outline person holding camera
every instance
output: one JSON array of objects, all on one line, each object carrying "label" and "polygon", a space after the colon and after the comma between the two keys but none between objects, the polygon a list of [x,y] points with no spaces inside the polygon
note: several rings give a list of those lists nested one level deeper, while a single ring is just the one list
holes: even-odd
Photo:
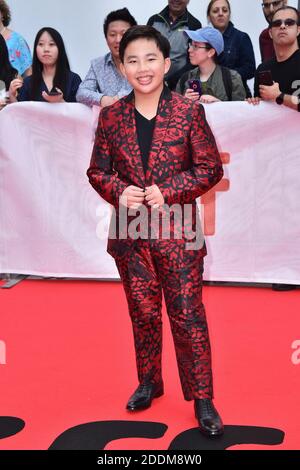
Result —
[{"label": "person holding camera", "polygon": [[77,74],[71,71],[63,40],[59,32],[52,28],[48,27],[43,27],[37,34],[34,45],[34,50],[32,70],[32,75],[25,78],[24,82],[18,78],[11,82],[9,90],[9,94],[11,102],[22,101],[40,101],[52,103],[65,102],[76,102],[76,95],[81,79]]},{"label": "person holding camera", "polygon": [[224,47],[224,43],[222,35],[217,29],[210,27],[206,27],[195,31],[186,30],[185,33],[189,39],[189,56],[191,64],[197,67],[185,73],[180,79],[175,90],[179,93],[194,101],[198,100],[202,103],[211,103],[219,101],[237,101],[244,100],[246,96],[245,89],[241,77],[237,72],[217,64],[217,58],[223,51]]}]

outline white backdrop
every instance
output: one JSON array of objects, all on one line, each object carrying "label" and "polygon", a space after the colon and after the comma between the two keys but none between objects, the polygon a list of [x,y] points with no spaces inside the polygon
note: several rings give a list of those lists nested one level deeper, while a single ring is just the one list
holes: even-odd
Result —
[{"label": "white backdrop", "polygon": [[[24,102],[7,106],[0,114],[0,272],[7,272],[61,277],[102,278],[115,278],[117,274],[113,259],[106,252],[107,233],[111,207],[102,200],[89,184],[86,174],[92,149],[93,131],[97,116],[86,106],[79,104],[65,104],[50,105],[43,103]],[[201,206],[205,208],[203,222],[209,254],[205,263],[205,279],[227,281],[300,283],[300,228],[299,205],[300,198],[299,113],[271,103],[263,103],[255,107],[242,102],[207,104],[205,108],[208,120],[216,137],[219,150],[223,155],[225,176],[217,187],[217,192],[211,191],[209,201],[201,199]],[[282,135],[283,122],[290,135]]]},{"label": "white backdrop", "polygon": [[[110,11],[127,6],[137,21],[142,24],[146,22],[151,15],[160,11],[167,5],[167,0],[140,1],[136,0],[63,0],[8,0],[12,13],[12,27],[26,38],[31,48],[37,31],[44,26],[51,26],[59,30],[64,37],[72,69],[84,78],[89,66],[91,59],[105,53],[107,49],[103,34],[103,20]],[[266,23],[261,6],[262,0],[231,0],[232,14],[232,19],[237,28],[247,32],[252,40],[256,56],[257,66],[260,62],[260,57],[258,43],[258,36],[262,29],[266,27]],[[206,10],[209,0],[190,0],[189,11],[201,21],[204,27],[207,23]],[[290,0],[289,5],[297,6],[297,0]]]}]

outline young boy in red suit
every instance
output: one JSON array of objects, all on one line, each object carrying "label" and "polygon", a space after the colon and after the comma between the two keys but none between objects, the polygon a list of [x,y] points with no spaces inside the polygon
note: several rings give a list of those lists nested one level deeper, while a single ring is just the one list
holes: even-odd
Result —
[{"label": "young boy in red suit", "polygon": [[[115,208],[108,243],[108,251],[114,258],[125,290],[133,329],[139,386],[127,403],[127,410],[134,411],[150,407],[154,398],[164,395],[161,365],[162,337],[161,307],[163,290],[172,332],[184,398],[189,401],[193,400],[200,431],[209,436],[217,436],[223,433],[222,421],[212,402],[213,393],[210,346],[205,312],[202,300],[203,258],[206,252],[199,221],[196,199],[209,190],[221,179],[223,174],[222,165],[213,135],[207,123],[202,106],[170,91],[164,84],[164,77],[170,66],[170,44],[158,31],[149,26],[134,26],[123,35],[119,51],[123,72],[133,88],[132,93],[101,112],[90,166],[87,172],[90,182],[97,192]],[[167,230],[161,226],[168,218]]]}]

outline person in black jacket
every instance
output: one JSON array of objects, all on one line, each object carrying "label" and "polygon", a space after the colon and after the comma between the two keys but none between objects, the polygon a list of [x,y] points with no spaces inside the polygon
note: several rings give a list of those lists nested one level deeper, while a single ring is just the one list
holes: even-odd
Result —
[{"label": "person in black jacket", "polygon": [[[275,51],[275,57],[268,61],[263,62],[257,69],[255,76],[255,83],[254,87],[255,97],[247,101],[253,104],[258,104],[261,99],[267,101],[274,102],[300,112],[300,87],[300,51],[297,38],[300,34],[300,14],[298,10],[292,7],[286,6],[277,10],[274,14],[270,22],[269,31],[272,38]],[[272,86],[262,83],[260,72],[269,73],[273,81]]]},{"label": "person in black jacket", "polygon": [[168,6],[158,14],[152,15],[146,24],[152,26],[156,29],[169,40],[171,47],[171,51],[170,55],[171,61],[171,66],[170,70],[166,76],[167,83],[170,89],[174,90],[178,81],[182,74],[194,67],[190,64],[188,52],[188,40],[187,36],[183,34],[183,30],[196,30],[202,27],[201,22],[191,15],[187,9],[187,6],[190,0],[168,0]]}]

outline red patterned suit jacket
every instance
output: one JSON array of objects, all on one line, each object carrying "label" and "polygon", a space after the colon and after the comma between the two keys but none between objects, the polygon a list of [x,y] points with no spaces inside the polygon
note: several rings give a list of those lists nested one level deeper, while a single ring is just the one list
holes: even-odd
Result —
[{"label": "red patterned suit jacket", "polygon": [[[103,109],[100,114],[90,166],[87,173],[91,184],[101,197],[114,206],[116,210],[117,228],[118,219],[119,198],[127,186],[134,185],[142,188],[156,184],[165,198],[165,204],[171,206],[176,203],[182,207],[186,204],[192,205],[192,219],[191,226],[194,230],[198,212],[195,200],[214,186],[223,176],[222,164],[213,134],[206,120],[203,106],[195,103],[165,88],[160,99],[153,137],[151,150],[149,156],[147,173],[144,173],[135,124],[135,109],[133,92],[113,105]],[[108,252],[115,257],[120,257],[127,253],[135,240],[123,236],[108,240]],[[184,245],[186,240],[184,232],[181,240],[165,240],[165,244],[170,245],[170,252],[175,248]],[[201,243],[200,253],[203,257],[206,253],[205,244]]]}]

